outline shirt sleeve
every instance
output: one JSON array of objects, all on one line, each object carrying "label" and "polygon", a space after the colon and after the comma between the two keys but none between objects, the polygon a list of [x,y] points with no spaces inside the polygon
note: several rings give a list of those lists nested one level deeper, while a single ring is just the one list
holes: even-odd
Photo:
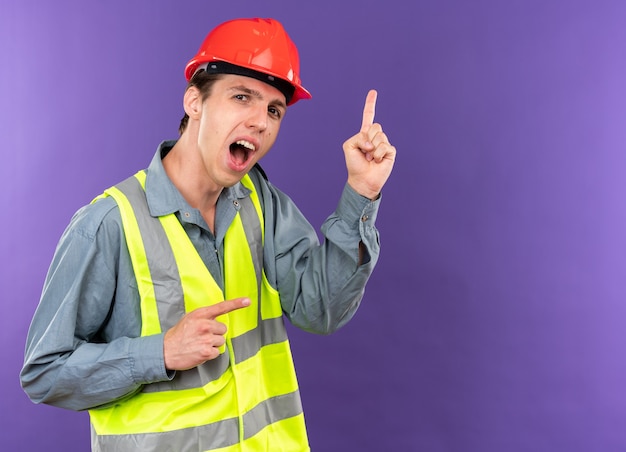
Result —
[{"label": "shirt sleeve", "polygon": [[20,377],[22,386],[32,401],[74,410],[82,410],[104,405],[139,391],[143,384],[167,379],[163,358],[163,335],[140,337],[139,305],[127,281],[118,282],[120,259],[120,255],[123,251],[121,223],[114,201],[105,199],[82,209],[76,214],[60,240],[48,272],[38,307],[33,317],[27,339],[24,362]]},{"label": "shirt sleeve", "polygon": [[368,280],[378,259],[380,249],[379,232],[374,226],[380,203],[380,197],[373,201],[361,196],[346,184],[334,213],[327,218],[320,229],[325,240],[320,244],[315,230],[296,206],[286,195],[270,185],[274,210],[269,228],[273,233],[274,263],[266,262],[266,266],[274,270],[276,282],[285,314],[292,324],[304,330],[319,334],[328,334],[335,331],[351,319],[359,306]]}]

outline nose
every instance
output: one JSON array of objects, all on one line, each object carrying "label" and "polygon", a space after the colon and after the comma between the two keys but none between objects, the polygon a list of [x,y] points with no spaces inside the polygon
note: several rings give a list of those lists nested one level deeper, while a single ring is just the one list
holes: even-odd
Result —
[{"label": "nose", "polygon": [[250,110],[250,114],[246,122],[247,127],[255,129],[262,133],[267,127],[267,106],[263,105],[259,105],[251,108]]}]

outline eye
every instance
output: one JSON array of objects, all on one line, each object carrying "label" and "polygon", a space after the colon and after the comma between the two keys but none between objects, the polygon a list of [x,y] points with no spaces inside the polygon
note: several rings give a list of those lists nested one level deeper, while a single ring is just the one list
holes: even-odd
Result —
[{"label": "eye", "polygon": [[248,99],[248,95],[244,94],[237,94],[233,96],[236,99],[242,101],[247,101]]},{"label": "eye", "polygon": [[268,111],[270,114],[271,115],[279,119],[280,119],[282,115],[282,111],[279,109],[273,106],[269,106],[271,107],[268,107]]}]

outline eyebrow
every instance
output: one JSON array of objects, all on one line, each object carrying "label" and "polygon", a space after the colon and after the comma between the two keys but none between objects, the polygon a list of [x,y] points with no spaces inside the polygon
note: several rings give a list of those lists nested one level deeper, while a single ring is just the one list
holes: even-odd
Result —
[{"label": "eyebrow", "polygon": [[[263,98],[262,94],[258,91],[247,87],[243,85],[238,85],[230,88],[229,87],[229,91],[239,91],[254,97],[258,99],[262,99]],[[279,99],[275,99],[269,103],[285,109],[287,108],[286,103]]]}]

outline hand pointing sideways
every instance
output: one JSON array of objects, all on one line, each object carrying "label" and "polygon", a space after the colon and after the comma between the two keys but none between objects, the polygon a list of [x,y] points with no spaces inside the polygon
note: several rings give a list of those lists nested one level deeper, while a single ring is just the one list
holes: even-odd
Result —
[{"label": "hand pointing sideways", "polygon": [[186,314],[179,322],[166,332],[164,339],[164,358],[166,370],[186,370],[197,366],[209,360],[217,358],[220,353],[219,348],[224,345],[227,328],[225,324],[215,319],[229,312],[249,306],[251,301],[247,298],[237,298],[239,299],[228,300],[208,306],[199,308]]}]

